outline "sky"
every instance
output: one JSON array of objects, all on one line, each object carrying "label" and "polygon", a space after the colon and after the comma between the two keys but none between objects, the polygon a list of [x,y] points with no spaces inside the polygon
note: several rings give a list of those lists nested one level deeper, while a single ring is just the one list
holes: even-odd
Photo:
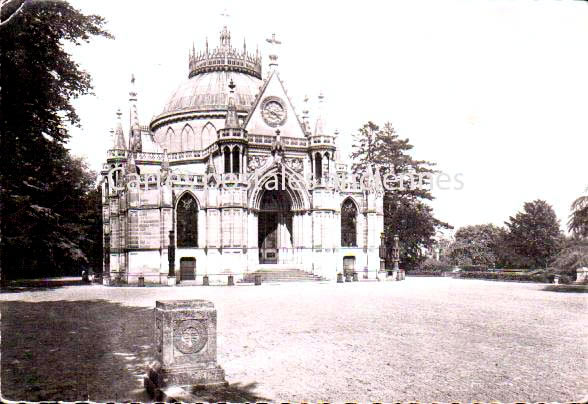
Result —
[{"label": "sky", "polygon": [[[144,125],[160,112],[173,91],[188,75],[187,57],[192,45],[202,50],[207,36],[211,47],[216,47],[221,26],[228,24],[234,46],[241,48],[244,37],[250,50],[261,49],[264,75],[268,65],[266,40],[273,32],[282,43],[279,48],[279,73],[299,114],[305,94],[310,97],[311,114],[321,91],[325,97],[326,127],[340,132],[342,146],[349,149],[353,135],[365,122],[391,123],[401,138],[408,138],[413,146],[413,158],[436,162],[437,168],[452,178],[459,173],[463,189],[433,190],[435,216],[455,226],[489,223],[499,225],[522,209],[524,202],[542,198],[553,206],[564,230],[573,200],[588,191],[588,2],[558,0],[510,1],[459,0],[338,1],[232,1],[70,0],[70,4],[88,14],[104,16],[107,30],[115,36],[114,40],[99,38],[81,46],[69,48],[74,59],[93,76],[94,93],[74,101],[83,126],[73,130],[69,146],[74,154],[86,157],[92,169],[98,170],[105,159],[117,108],[122,108],[124,122],[128,122],[128,96],[131,73],[136,77],[139,117]],[[226,8],[229,17],[220,16]]]}]

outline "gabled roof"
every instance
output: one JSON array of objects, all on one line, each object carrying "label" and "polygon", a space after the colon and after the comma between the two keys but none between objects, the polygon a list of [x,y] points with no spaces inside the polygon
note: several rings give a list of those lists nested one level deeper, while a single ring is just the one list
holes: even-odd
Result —
[{"label": "gabled roof", "polygon": [[[285,100],[286,107],[289,111],[287,117],[288,121],[296,122],[296,126],[302,136],[306,136],[305,128],[295,111],[293,104],[285,89],[283,82],[279,76],[277,70],[273,70],[263,82],[260,90],[256,97],[254,102],[244,122],[243,127],[250,133],[255,133],[255,131],[251,131],[250,125],[253,119],[259,114],[256,112],[260,110],[263,99],[269,96],[276,96]],[[268,94],[268,88],[272,82],[277,81],[278,85],[278,91],[273,91]],[[278,127],[282,132],[283,135],[288,136],[288,133],[283,132],[282,127]],[[274,132],[276,129],[268,127],[268,131]]]}]

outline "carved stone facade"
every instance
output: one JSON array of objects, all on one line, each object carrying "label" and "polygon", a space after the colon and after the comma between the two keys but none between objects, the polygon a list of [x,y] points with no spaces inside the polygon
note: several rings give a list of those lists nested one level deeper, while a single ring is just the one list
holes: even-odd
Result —
[{"label": "carved stone facade", "polygon": [[294,268],[332,280],[345,270],[358,274],[360,279],[375,279],[380,263],[378,252],[380,234],[383,230],[382,194],[376,190],[363,188],[359,180],[341,184],[338,180],[349,175],[348,166],[338,160],[337,133],[327,130],[323,114],[319,109],[313,126],[309,121],[309,113],[306,107],[298,117],[278,72],[276,55],[272,55],[269,71],[262,80],[261,56],[232,48],[230,34],[226,27],[222,30],[219,47],[190,53],[189,76],[169,98],[161,114],[153,118],[148,126],[140,126],[136,105],[137,93],[133,88],[130,93],[131,125],[127,144],[119,115],[113,142],[102,171],[104,238],[106,243],[104,279],[135,284],[139,276],[152,283],[167,284],[169,232],[175,231],[175,271],[178,283],[192,281],[202,285],[204,275],[212,283],[226,283],[229,274],[237,281],[245,275],[268,267],[289,269]]}]

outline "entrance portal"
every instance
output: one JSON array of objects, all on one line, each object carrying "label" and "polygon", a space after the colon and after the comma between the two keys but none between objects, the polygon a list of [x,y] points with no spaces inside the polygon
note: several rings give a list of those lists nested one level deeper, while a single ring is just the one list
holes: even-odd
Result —
[{"label": "entrance portal", "polygon": [[292,216],[290,199],[285,191],[266,190],[262,197],[258,219],[258,234],[259,260],[260,264],[277,264],[279,261],[279,249],[292,248]]},{"label": "entrance portal", "polygon": [[351,256],[347,256],[343,257],[343,273],[345,277],[349,276],[353,276],[353,274],[355,271],[355,257]]}]

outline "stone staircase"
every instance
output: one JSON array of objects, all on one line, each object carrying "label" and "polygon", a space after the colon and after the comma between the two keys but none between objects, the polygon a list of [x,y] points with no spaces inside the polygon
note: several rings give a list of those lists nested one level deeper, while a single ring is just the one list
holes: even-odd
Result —
[{"label": "stone staircase", "polygon": [[255,271],[244,275],[242,282],[245,283],[253,283],[255,280],[255,275],[258,274],[262,276],[262,282],[286,282],[309,281],[324,281],[324,278],[304,271],[295,265],[277,264],[273,265],[259,265]]}]

